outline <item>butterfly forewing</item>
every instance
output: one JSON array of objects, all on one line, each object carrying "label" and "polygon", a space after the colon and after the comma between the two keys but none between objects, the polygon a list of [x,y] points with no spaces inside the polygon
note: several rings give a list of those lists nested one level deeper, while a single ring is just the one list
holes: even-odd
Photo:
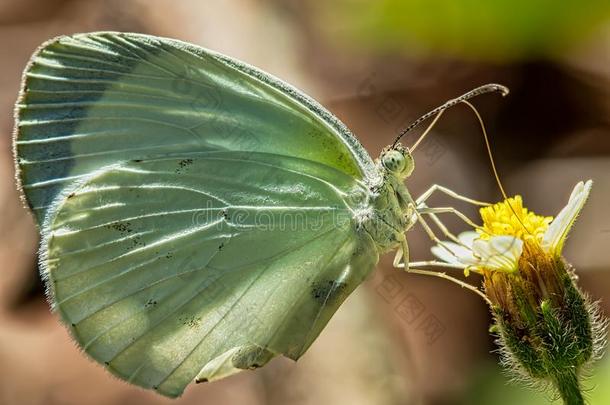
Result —
[{"label": "butterfly forewing", "polygon": [[75,180],[104,166],[133,159],[166,156],[173,153],[216,151],[258,151],[303,158],[328,165],[356,178],[365,179],[374,175],[373,162],[358,142],[337,119],[305,95],[266,73],[216,53],[178,41],[137,34],[111,33],[93,33],[61,37],[44,44],[33,57],[24,75],[22,91],[16,110],[16,148],[21,183],[27,200],[41,223],[54,198]]}]

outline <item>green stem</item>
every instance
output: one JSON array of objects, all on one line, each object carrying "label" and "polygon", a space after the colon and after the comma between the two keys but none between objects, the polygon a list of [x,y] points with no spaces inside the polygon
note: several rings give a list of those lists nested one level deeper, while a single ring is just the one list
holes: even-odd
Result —
[{"label": "green stem", "polygon": [[582,395],[577,375],[574,370],[562,371],[555,376],[555,384],[565,405],[583,405],[586,404]]}]

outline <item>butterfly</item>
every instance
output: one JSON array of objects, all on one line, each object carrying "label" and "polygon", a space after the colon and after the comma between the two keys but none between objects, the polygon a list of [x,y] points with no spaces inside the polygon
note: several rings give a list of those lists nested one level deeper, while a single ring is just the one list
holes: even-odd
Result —
[{"label": "butterfly", "polygon": [[[57,37],[45,43],[35,52],[26,68],[16,110],[14,149],[20,189],[41,231],[40,266],[50,302],[81,348],[119,378],[170,397],[178,397],[189,383],[215,380],[243,370],[261,367],[278,354],[296,360],[306,351],[344,300],[373,270],[382,254],[396,249],[395,266],[408,268],[407,230],[427,215],[436,221],[435,212],[424,203],[435,190],[457,196],[449,190],[435,185],[418,199],[412,198],[403,181],[415,170],[411,151],[396,141],[375,162],[348,129],[321,105],[288,84],[238,60],[184,42],[139,34],[100,32]],[[486,85],[446,104],[443,108],[484,92],[505,90],[501,85]],[[439,113],[439,108],[422,119]]]}]

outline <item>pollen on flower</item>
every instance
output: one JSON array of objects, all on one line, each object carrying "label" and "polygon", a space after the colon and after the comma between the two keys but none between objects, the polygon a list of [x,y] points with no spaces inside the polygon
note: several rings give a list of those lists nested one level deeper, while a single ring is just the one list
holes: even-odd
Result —
[{"label": "pollen on flower", "polygon": [[483,222],[483,226],[477,230],[481,239],[486,240],[493,236],[514,236],[526,242],[531,241],[541,242],[546,231],[553,218],[537,215],[523,206],[522,196],[517,195],[504,201],[481,209],[480,212]]}]

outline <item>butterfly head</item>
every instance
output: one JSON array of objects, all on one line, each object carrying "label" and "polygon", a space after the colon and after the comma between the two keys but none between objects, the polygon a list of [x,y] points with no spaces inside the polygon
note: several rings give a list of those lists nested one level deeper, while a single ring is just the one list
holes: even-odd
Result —
[{"label": "butterfly head", "polygon": [[400,144],[384,149],[381,154],[380,159],[381,164],[385,170],[401,179],[404,179],[412,174],[415,166],[414,160],[409,149]]}]

